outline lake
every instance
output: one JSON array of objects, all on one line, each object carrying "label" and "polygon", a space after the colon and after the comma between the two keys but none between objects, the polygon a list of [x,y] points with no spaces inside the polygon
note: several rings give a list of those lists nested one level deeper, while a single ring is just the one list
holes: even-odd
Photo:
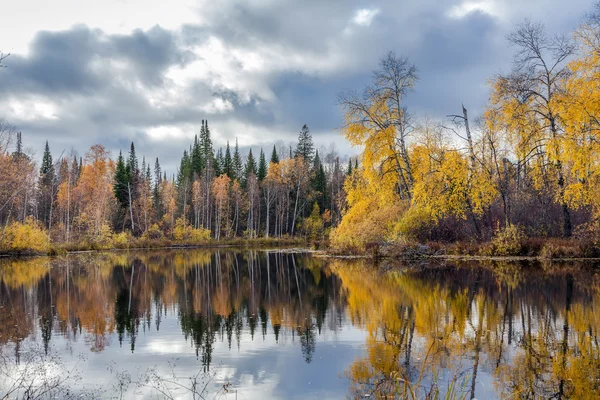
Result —
[{"label": "lake", "polygon": [[600,348],[598,338],[600,323],[600,275],[593,264],[526,264],[485,261],[458,264],[444,261],[371,265],[367,260],[323,259],[304,252],[221,249],[163,250],[81,254],[57,258],[0,260],[0,398],[170,398],[279,399],[400,398],[600,398]]}]

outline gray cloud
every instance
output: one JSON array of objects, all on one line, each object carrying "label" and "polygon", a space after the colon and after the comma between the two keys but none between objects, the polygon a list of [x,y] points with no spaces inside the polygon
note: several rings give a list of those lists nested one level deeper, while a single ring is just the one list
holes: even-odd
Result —
[{"label": "gray cloud", "polygon": [[[487,80],[497,73],[509,69],[512,52],[504,38],[514,25],[527,17],[541,16],[540,10],[553,8],[556,12],[541,18],[551,33],[568,33],[590,8],[589,1],[572,0],[567,7],[557,0],[535,0],[526,2],[513,0],[449,1],[442,4],[433,0],[402,2],[383,0],[371,2],[336,0],[326,2],[314,0],[299,2],[290,0],[258,2],[221,1],[204,4],[198,12],[202,22],[172,30],[156,27],[115,35],[79,24],[61,31],[39,31],[30,45],[28,54],[13,54],[6,62],[8,67],[0,72],[0,115],[20,127],[26,142],[40,152],[46,138],[55,152],[73,147],[83,154],[90,145],[99,142],[116,153],[134,140],[139,152],[152,160],[158,155],[171,170],[198,130],[202,119],[209,119],[216,144],[221,145],[238,137],[243,148],[263,146],[268,148],[279,139],[287,143],[295,138],[302,124],[307,123],[313,131],[318,145],[327,145],[334,139],[342,153],[354,153],[336,132],[343,119],[335,101],[336,93],[346,88],[359,89],[368,82],[380,56],[388,49],[406,55],[418,65],[421,79],[407,103],[416,114],[440,118],[456,111],[463,101],[475,115],[483,110],[488,93]],[[360,20],[355,18],[360,9],[369,9],[370,20]]]}]

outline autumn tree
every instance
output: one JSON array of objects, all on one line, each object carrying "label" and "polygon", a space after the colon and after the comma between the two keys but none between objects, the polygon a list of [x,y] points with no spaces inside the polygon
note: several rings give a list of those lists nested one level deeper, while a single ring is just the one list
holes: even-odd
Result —
[{"label": "autumn tree", "polygon": [[523,165],[522,170],[530,168],[537,177],[537,188],[552,188],[545,183],[556,187],[555,197],[562,209],[563,235],[569,237],[572,231],[571,213],[565,191],[568,183],[565,174],[565,150],[562,145],[564,134],[560,109],[557,104],[556,97],[563,89],[565,80],[569,73],[567,63],[575,49],[572,43],[565,37],[550,37],[542,24],[526,21],[507,37],[509,41],[516,49],[513,72],[508,75],[501,75],[496,78],[492,98],[492,104],[500,109],[508,129],[512,133],[519,164]]}]

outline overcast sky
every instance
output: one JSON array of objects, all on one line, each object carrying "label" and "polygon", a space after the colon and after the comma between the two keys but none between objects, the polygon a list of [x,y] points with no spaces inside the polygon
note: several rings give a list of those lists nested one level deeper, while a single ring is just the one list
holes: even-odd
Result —
[{"label": "overcast sky", "polygon": [[150,159],[159,156],[167,166],[173,166],[199,130],[202,119],[208,119],[216,146],[237,139],[242,147],[270,146],[276,141],[292,142],[305,122],[309,126],[319,147],[335,142],[341,154],[355,154],[338,132],[343,117],[336,103],[336,94],[343,89],[361,89],[368,81],[379,59],[388,49],[409,57],[418,67],[421,79],[407,101],[414,114],[440,119],[459,110],[462,102],[474,116],[481,112],[488,96],[487,81],[496,74],[510,69],[511,53],[504,36],[527,17],[544,23],[551,33],[569,33],[592,7],[591,0],[392,0],[370,1],[338,0],[249,0],[241,1],[219,0],[20,0],[3,2],[0,29],[0,51],[12,53],[0,73],[0,117],[16,125],[23,133],[24,142],[40,156],[46,138],[55,156],[74,147],[81,155],[94,143],[103,144],[114,153],[127,148],[133,139],[139,152]]}]

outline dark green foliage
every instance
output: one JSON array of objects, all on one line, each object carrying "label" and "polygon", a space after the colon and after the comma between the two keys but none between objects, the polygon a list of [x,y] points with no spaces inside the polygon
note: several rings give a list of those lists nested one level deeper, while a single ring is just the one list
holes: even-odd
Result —
[{"label": "dark green foliage", "polygon": [[326,176],[323,165],[320,159],[318,150],[315,155],[312,170],[311,186],[314,191],[318,206],[324,210],[327,203],[327,181]]},{"label": "dark green foliage", "polygon": [[139,174],[138,162],[135,151],[134,143],[132,141],[130,148],[128,163],[127,167],[128,166],[129,170],[133,177],[137,177]]},{"label": "dark green foliage", "polygon": [[274,144],[270,162],[273,163],[279,163],[279,157],[277,153],[275,145]]},{"label": "dark green foliage", "polygon": [[180,189],[184,189],[188,186],[190,181],[190,177],[192,174],[192,166],[190,157],[187,150],[184,150],[177,176],[177,187]]},{"label": "dark green foliage", "polygon": [[267,163],[266,162],[265,155],[261,147],[259,162],[257,174],[257,176],[259,180],[260,181],[264,180],[267,175],[268,169]]},{"label": "dark green foliage", "polygon": [[241,157],[239,152],[239,148],[237,138],[233,156],[232,163],[232,168],[234,177],[233,179],[241,180],[243,177],[243,167]]},{"label": "dark green foliage", "polygon": [[[48,141],[46,141],[45,148],[43,155],[40,171],[39,186],[39,208],[41,213],[41,217],[48,228],[51,226],[52,210],[52,206],[56,192],[57,183],[55,169],[53,163],[52,156],[50,152]],[[22,152],[22,145],[19,143],[16,150]],[[17,157],[24,157],[21,155]]]},{"label": "dark green foliage", "polygon": [[131,182],[130,175],[129,166],[125,164],[124,159],[120,151],[116,166],[115,173],[113,188],[113,192],[119,204],[123,208],[128,207],[129,203],[129,186]]},{"label": "dark green foliage", "polygon": [[[43,179],[46,177],[53,177],[54,173],[54,168],[52,158],[49,147],[48,141],[46,141],[45,148],[43,155],[42,162],[40,170],[40,175]],[[20,145],[17,147],[21,147]]]},{"label": "dark green foliage", "polygon": [[215,176],[219,176],[224,173],[224,159],[223,152],[221,148],[220,147],[214,159],[214,166]]},{"label": "dark green foliage", "polygon": [[349,158],[347,170],[346,173],[346,175],[349,176],[352,174],[353,169],[352,160],[350,159]]},{"label": "dark green foliage", "polygon": [[233,180],[234,178],[233,168],[233,164],[230,149],[229,142],[227,141],[225,153],[222,164],[222,173],[226,174],[229,178]]},{"label": "dark green foliage", "polygon": [[244,176],[246,181],[251,174],[255,174],[256,176],[257,170],[256,162],[252,153],[252,149],[250,149],[246,165]]},{"label": "dark green foliage", "polygon": [[203,156],[202,148],[199,140],[197,135],[195,135],[194,142],[191,153],[191,163],[193,172],[200,175],[205,167],[205,159]]},{"label": "dark green foliage", "polygon": [[295,152],[294,156],[299,157],[299,156],[303,157],[306,162],[312,163],[315,152],[312,136],[309,129],[305,123],[302,128],[299,134],[298,143]]}]

